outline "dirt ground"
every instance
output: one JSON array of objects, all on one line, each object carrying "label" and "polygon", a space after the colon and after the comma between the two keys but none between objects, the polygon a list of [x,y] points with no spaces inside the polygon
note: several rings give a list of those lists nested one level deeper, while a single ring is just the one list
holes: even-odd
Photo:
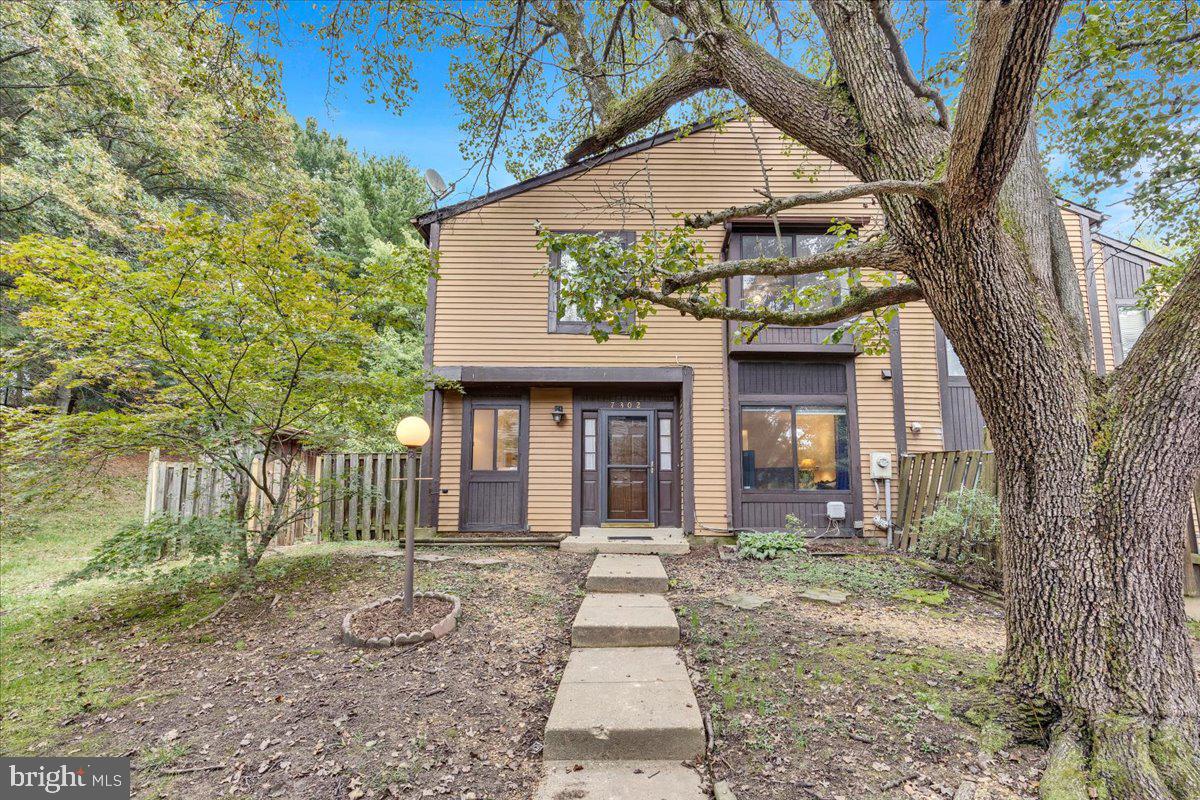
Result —
[{"label": "dirt ground", "polygon": [[[353,800],[383,798],[528,799],[541,776],[541,736],[569,650],[569,630],[592,557],[567,555],[551,549],[454,547],[422,550],[436,560],[418,563],[418,588],[450,590],[464,599],[460,628],[447,638],[413,648],[373,651],[349,650],[339,638],[344,613],[399,589],[403,559],[343,552],[275,561],[282,565],[258,593],[232,601],[216,619],[191,627],[163,623],[162,611],[145,608],[115,621],[94,610],[80,615],[57,638],[41,640],[57,665],[82,672],[88,659],[110,659],[122,672],[105,699],[60,722],[57,737],[36,751],[132,756],[135,797],[198,800],[218,797]],[[1004,637],[999,608],[887,556],[817,556],[767,562],[723,561],[713,549],[666,560],[688,665],[713,736],[709,763],[715,780],[729,780],[739,800],[849,800],[952,797],[968,781],[977,800],[1033,798],[1045,754],[1035,747],[1010,747],[990,718],[997,701],[991,682]],[[847,591],[845,603],[833,605],[800,597],[813,587]]]},{"label": "dirt ground", "polygon": [[[141,639],[122,651],[136,666],[133,679],[121,690],[129,701],[116,708],[72,720],[67,729],[83,751],[133,755],[135,798],[383,798],[388,797],[529,798],[540,776],[541,737],[556,685],[569,649],[569,624],[581,596],[573,587],[580,586],[591,559],[538,549],[490,550],[455,548],[444,562],[418,564],[419,587],[450,590],[464,599],[459,629],[446,638],[413,648],[365,651],[344,648],[339,638],[342,616],[354,607],[397,591],[401,559],[350,556],[354,578],[331,590],[321,585],[300,586],[275,598],[270,592],[236,601],[213,622],[157,642]],[[471,565],[468,559],[503,559],[502,563]]]},{"label": "dirt ground", "polygon": [[[1003,644],[1002,617],[999,608],[891,559],[874,557],[809,557],[796,562],[722,562],[711,549],[673,560],[667,570],[677,586],[670,597],[679,610],[685,648],[699,697],[716,735],[710,759],[715,779],[727,779],[740,800],[788,797],[822,800],[864,800],[868,798],[948,798],[969,780],[978,800],[995,800],[1034,797],[1044,753],[1032,747],[1010,748],[987,716],[994,693],[989,682]],[[799,593],[810,587],[842,588],[851,595],[841,606],[806,600]],[[730,608],[720,602],[735,594],[752,595],[769,602],[753,610]]]}]

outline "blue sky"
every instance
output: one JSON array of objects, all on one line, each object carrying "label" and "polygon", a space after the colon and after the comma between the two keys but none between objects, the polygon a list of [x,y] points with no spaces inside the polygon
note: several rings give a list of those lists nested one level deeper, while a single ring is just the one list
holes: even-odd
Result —
[{"label": "blue sky", "polygon": [[[288,15],[281,20],[283,45],[272,54],[281,61],[283,86],[288,111],[300,121],[313,116],[324,129],[345,138],[352,149],[383,155],[404,155],[417,170],[435,169],[450,183],[464,176],[468,166],[459,153],[458,144],[462,135],[457,126],[462,113],[445,85],[449,75],[450,50],[441,49],[413,54],[417,91],[408,107],[399,116],[379,102],[372,103],[363,89],[359,75],[352,69],[344,86],[330,86],[327,59],[313,39],[301,29],[302,21],[320,18],[312,3],[293,1],[288,8]],[[1127,190],[1118,187],[1103,195],[1098,209],[1111,216],[1104,226],[1105,233],[1120,238],[1134,238],[1138,228],[1122,198]],[[950,17],[932,13],[925,54],[930,63],[952,45],[954,33]],[[914,67],[921,66],[921,43],[914,38],[905,43]],[[509,184],[513,180],[498,164],[492,176],[493,188]],[[463,199],[468,192],[459,191],[449,199]]]}]

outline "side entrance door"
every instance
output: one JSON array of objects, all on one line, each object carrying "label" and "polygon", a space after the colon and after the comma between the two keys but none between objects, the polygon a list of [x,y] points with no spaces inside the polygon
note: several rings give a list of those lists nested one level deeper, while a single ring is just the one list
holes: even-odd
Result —
[{"label": "side entrance door", "polygon": [[526,504],[528,473],[528,404],[525,397],[508,399],[469,399],[465,402],[462,465],[462,497],[460,503],[460,529],[466,531],[518,531],[526,529]]},{"label": "side entrance door", "polygon": [[603,522],[615,524],[627,523],[657,524],[657,515],[655,465],[656,455],[654,417],[654,411],[621,411],[602,412],[602,474],[601,485]]}]

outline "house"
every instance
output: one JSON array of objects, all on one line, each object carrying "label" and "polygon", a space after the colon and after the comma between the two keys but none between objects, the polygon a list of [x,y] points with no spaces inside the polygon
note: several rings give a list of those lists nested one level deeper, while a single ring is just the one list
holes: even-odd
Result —
[{"label": "house", "polygon": [[[770,327],[746,343],[731,324],[663,312],[651,318],[644,340],[618,336],[597,344],[569,309],[557,309],[556,289],[543,270],[548,256],[536,247],[535,221],[556,232],[587,231],[629,237],[654,225],[673,226],[676,214],[758,202],[765,169],[773,195],[834,188],[855,180],[843,168],[784,139],[765,123],[740,121],[654,136],[579,165],[562,168],[415,219],[431,247],[440,251],[439,279],[429,285],[425,362],[438,374],[459,382],[463,391],[430,391],[426,411],[434,431],[426,460],[422,522],[443,532],[518,532],[571,535],[598,526],[678,528],[700,534],[783,527],[791,515],[819,534],[882,536],[889,485],[872,477],[872,456],[981,447],[982,421],[970,387],[928,308],[921,302],[906,306],[890,328],[891,353],[867,356],[850,343],[825,343],[828,329]],[[1100,234],[1101,214],[1065,201],[1062,214],[1077,261],[1099,371],[1112,370],[1146,323],[1134,294],[1157,255]],[[868,229],[879,220],[873,199],[861,199],[795,209],[780,217],[785,250],[797,253],[831,246],[827,230],[834,217]],[[713,255],[732,259],[778,245],[770,219],[746,219],[696,232]],[[731,302],[772,290],[759,279],[737,279],[727,288]]]}]

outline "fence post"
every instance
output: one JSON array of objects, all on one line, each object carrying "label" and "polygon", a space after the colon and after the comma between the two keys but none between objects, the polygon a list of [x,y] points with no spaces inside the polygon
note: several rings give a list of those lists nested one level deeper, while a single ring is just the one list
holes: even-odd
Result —
[{"label": "fence post", "polygon": [[158,479],[158,466],[160,455],[160,448],[151,448],[148,455],[147,482],[144,512],[144,524],[149,523],[155,510],[159,483]]}]

